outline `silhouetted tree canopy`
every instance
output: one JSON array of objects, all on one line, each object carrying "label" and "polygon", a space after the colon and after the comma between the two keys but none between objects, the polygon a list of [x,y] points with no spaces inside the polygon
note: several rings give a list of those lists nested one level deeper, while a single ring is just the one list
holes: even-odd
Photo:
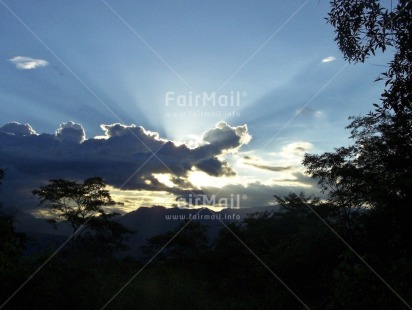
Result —
[{"label": "silhouetted tree canopy", "polygon": [[389,64],[389,69],[380,77],[385,79],[387,88],[383,94],[380,112],[390,109],[397,113],[411,113],[411,83],[412,39],[411,35],[412,29],[412,2],[407,0],[399,0],[395,7],[385,7],[380,0],[332,0],[331,5],[331,10],[328,16],[327,20],[335,29],[337,43],[344,56],[348,61],[363,62],[377,50],[384,52],[390,47],[394,52],[393,60]]},{"label": "silhouetted tree canopy", "polygon": [[348,61],[363,62],[379,49],[385,52],[389,46],[394,54],[393,60],[388,64],[389,69],[378,78],[386,81],[380,104],[374,104],[376,110],[365,116],[352,117],[352,122],[347,128],[351,130],[351,137],[354,142],[351,146],[337,148],[332,152],[328,152],[320,155],[306,154],[303,163],[312,177],[318,180],[323,190],[329,193],[331,201],[345,210],[363,207],[372,207],[405,206],[410,204],[412,192],[412,77],[412,2],[402,0],[393,8],[385,8],[380,1],[364,0],[360,1],[342,0],[334,0],[327,21],[335,27],[336,40],[342,53]]},{"label": "silhouetted tree canopy", "polygon": [[[10,274],[14,271],[18,264],[20,256],[24,249],[24,244],[26,240],[26,236],[22,233],[17,233],[14,228],[15,216],[9,212],[5,212],[2,207],[2,205],[0,202],[0,278],[5,275]],[[4,170],[0,169],[0,186],[4,176]]]},{"label": "silhouetted tree canopy", "polygon": [[174,260],[186,263],[191,260],[197,259],[208,251],[209,247],[209,243],[207,233],[207,227],[199,222],[186,220],[181,223],[175,230],[167,232],[163,234],[155,236],[147,240],[147,244],[142,247],[143,252],[150,257],[154,256],[157,252],[171,240],[171,243],[159,253],[158,258],[161,260]]},{"label": "silhouetted tree canopy", "polygon": [[106,247],[125,248],[122,244],[123,236],[131,232],[118,222],[112,221],[112,218],[119,214],[104,211],[104,207],[117,204],[111,197],[109,191],[105,189],[106,185],[101,177],[93,177],[86,180],[82,183],[60,179],[50,181],[49,184],[33,191],[33,194],[40,198],[40,203],[48,208],[55,216],[51,223],[61,220],[69,222],[73,229],[73,233],[76,233],[75,240],[81,237],[83,244],[87,244],[89,249],[96,248],[97,251],[102,246]]},{"label": "silhouetted tree canopy", "polygon": [[33,194],[40,198],[40,203],[44,205],[52,211],[58,220],[67,220],[75,231],[83,224],[97,214],[106,214],[102,207],[115,205],[115,201],[113,201],[108,190],[105,190],[105,185],[102,178],[97,177],[87,179],[82,183],[60,179],[50,181],[49,184],[33,191]]}]

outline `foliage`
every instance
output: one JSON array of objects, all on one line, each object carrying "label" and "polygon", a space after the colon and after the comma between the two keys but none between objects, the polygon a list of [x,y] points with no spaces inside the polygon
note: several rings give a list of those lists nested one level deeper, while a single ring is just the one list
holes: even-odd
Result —
[{"label": "foliage", "polygon": [[207,227],[199,222],[186,220],[181,223],[176,229],[153,237],[148,240],[146,245],[142,249],[145,254],[151,258],[158,252],[170,241],[171,241],[159,254],[158,258],[161,260],[167,259],[171,261],[176,260],[180,263],[184,262],[187,263],[191,261],[199,259],[202,255],[206,254],[209,248],[209,242],[207,234]]},{"label": "foliage", "polygon": [[[26,240],[27,238],[25,234],[16,232],[14,226],[15,218],[14,214],[12,214],[3,209],[0,203],[0,280],[0,300],[4,293],[8,291],[9,287],[15,285],[15,283],[19,281],[24,268],[21,264],[21,256],[25,248]],[[4,176],[4,170],[0,169],[0,186]]]},{"label": "foliage", "polygon": [[51,180],[49,184],[41,187],[32,193],[40,198],[40,203],[45,205],[56,217],[50,222],[54,223],[58,220],[68,221],[72,227],[74,235],[73,239],[78,241],[81,239],[83,247],[89,250],[101,251],[111,249],[126,249],[122,242],[124,235],[132,232],[119,223],[112,220],[118,213],[109,213],[104,210],[104,206],[111,206],[117,204],[111,197],[109,191],[105,189],[106,185],[100,177],[88,178],[82,183],[60,179],[56,180]]},{"label": "foliage", "polygon": [[98,213],[105,214],[102,206],[110,206],[115,204],[110,195],[109,191],[104,189],[106,185],[103,182],[102,178],[96,177],[87,179],[81,184],[74,181],[70,181],[62,179],[52,180],[47,185],[33,191],[33,194],[40,198],[40,203],[43,204],[52,211],[58,220],[67,220],[75,231],[89,219]]},{"label": "foliage", "polygon": [[375,111],[360,117],[353,117],[349,127],[354,144],[350,146],[337,148],[332,152],[328,152],[320,155],[306,154],[303,163],[312,177],[318,180],[324,191],[329,193],[330,201],[346,211],[366,207],[389,207],[409,205],[412,200],[412,65],[412,3],[408,1],[399,1],[396,7],[391,10],[383,7],[380,1],[363,1],[333,0],[328,20],[335,28],[337,42],[343,54],[349,61],[362,62],[378,49],[384,51],[390,46],[394,52],[394,58],[389,64],[389,68],[380,78],[386,81],[380,104],[374,104]]},{"label": "foliage", "polygon": [[[22,252],[24,248],[25,235],[21,233],[17,233],[14,228],[14,223],[15,219],[14,215],[7,212],[3,209],[0,203],[0,274],[7,272],[9,268],[17,263],[18,259]],[[0,168],[0,186],[4,176],[4,171]]]},{"label": "foliage", "polygon": [[7,271],[11,266],[16,264],[24,248],[25,235],[21,233],[17,233],[14,228],[14,216],[6,213],[0,208],[0,274]]},{"label": "foliage", "polygon": [[[336,40],[341,51],[348,61],[363,62],[379,49],[384,53],[389,47],[394,56],[386,71],[377,80],[386,80],[380,104],[374,104],[375,110],[364,116],[352,117],[350,125],[352,145],[319,155],[306,154],[303,162],[309,174],[318,181],[324,192],[329,193],[329,202],[345,219],[345,223],[350,223],[350,229],[346,231],[345,239],[394,288],[397,293],[410,303],[412,297],[410,276],[411,272],[412,246],[410,241],[411,229],[409,224],[412,219],[412,114],[412,1],[399,0],[394,8],[384,8],[381,1],[373,0],[350,1],[346,0],[334,0],[330,2],[332,7],[327,19],[335,28]],[[334,271],[333,296],[329,304],[330,308],[383,308],[388,309],[403,306],[399,298],[381,282],[372,271],[348,250],[344,257]]]},{"label": "foliage", "polygon": [[380,77],[386,80],[387,89],[382,96],[383,102],[378,111],[392,110],[397,114],[406,114],[410,116],[411,110],[411,86],[412,36],[412,2],[407,0],[399,0],[394,8],[387,8],[378,0],[332,0],[331,9],[327,20],[335,29],[337,43],[344,56],[348,61],[363,62],[379,49],[384,52],[389,46],[394,52],[394,57],[389,65],[389,69]]}]

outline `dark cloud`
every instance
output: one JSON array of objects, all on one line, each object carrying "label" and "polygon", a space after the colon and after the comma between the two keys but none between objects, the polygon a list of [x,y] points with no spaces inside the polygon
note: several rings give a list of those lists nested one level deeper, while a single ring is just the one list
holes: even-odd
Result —
[{"label": "dark cloud", "polygon": [[14,136],[26,136],[35,135],[36,133],[29,124],[21,124],[17,122],[11,122],[1,127],[0,128],[0,132],[16,135]]},{"label": "dark cloud", "polygon": [[289,182],[299,184],[304,184],[307,186],[311,186],[311,187],[319,189],[318,182],[316,179],[314,179],[307,175],[301,172],[296,172],[292,173],[292,175],[294,178],[279,180],[282,182]]},{"label": "dark cloud", "polygon": [[215,157],[214,158],[210,158],[202,161],[197,164],[196,163],[196,167],[212,176],[232,176],[236,175],[235,171],[225,162],[220,161],[220,160]]},{"label": "dark cloud", "polygon": [[72,122],[68,122],[60,125],[60,126],[56,131],[56,138],[60,141],[64,143],[82,143],[86,138],[85,132],[83,128],[80,124],[77,124]]},{"label": "dark cloud", "polygon": [[196,206],[203,205],[205,201],[205,197],[207,197],[206,193],[202,190],[182,190],[177,196],[175,200],[177,201],[176,205],[180,207],[187,205],[188,207],[192,206]]},{"label": "dark cloud", "polygon": [[246,125],[235,127],[231,127],[225,122],[219,122],[215,127],[215,128],[208,131],[203,134],[203,140],[222,149],[233,149],[238,147],[249,142],[251,138]]},{"label": "dark cloud", "polygon": [[304,192],[309,195],[312,194],[321,198],[325,198],[325,195],[321,193],[320,189],[317,185],[316,181],[305,175],[297,172],[292,174],[297,179],[292,179],[287,181],[293,181],[291,185],[285,186],[282,181],[277,184],[266,185],[260,182],[256,182],[245,185],[237,184],[230,184],[220,188],[210,186],[208,187],[202,187],[202,189],[205,193],[205,195],[209,196],[216,193],[216,200],[227,198],[229,203],[233,202],[235,207],[245,208],[252,207],[259,207],[273,205],[275,202],[273,195],[286,196],[290,193],[297,193]]},{"label": "dark cloud", "polygon": [[[234,127],[230,126],[226,123],[220,123],[214,128],[205,133],[203,144],[193,149],[184,144],[178,145],[177,143],[160,138],[158,133],[145,130],[142,126],[128,126],[120,124],[102,125],[104,136],[87,139],[83,128],[80,124],[69,122],[60,125],[54,134],[43,134],[39,135],[28,125],[23,125],[16,123],[8,123],[0,129],[0,167],[9,169],[8,181],[20,186],[23,182],[33,189],[52,178],[82,179],[93,176],[101,176],[112,186],[127,189],[159,190],[177,193],[183,189],[193,188],[186,178],[188,172],[197,169],[201,170],[212,176],[235,175],[233,169],[223,160],[218,157],[226,151],[234,150],[250,140],[246,125]],[[170,188],[159,182],[153,174],[167,173],[173,175],[172,181],[177,187]],[[14,178],[18,171],[20,180]]]},{"label": "dark cloud", "polygon": [[192,188],[194,187],[187,179],[174,176],[172,176],[171,180],[173,184],[174,184],[180,188]]}]

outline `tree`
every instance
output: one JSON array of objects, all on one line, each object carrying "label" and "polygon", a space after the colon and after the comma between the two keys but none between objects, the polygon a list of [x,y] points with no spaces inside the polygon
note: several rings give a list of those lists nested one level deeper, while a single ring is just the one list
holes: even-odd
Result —
[{"label": "tree", "polygon": [[[22,233],[16,232],[14,226],[15,219],[14,215],[4,211],[0,203],[0,278],[2,278],[1,288],[0,291],[4,291],[10,283],[15,276],[16,270],[18,270],[20,258],[25,246],[26,236]],[[0,186],[4,177],[4,170],[0,169]]]},{"label": "tree", "polygon": [[33,194],[37,196],[41,199],[40,204],[44,204],[48,208],[54,213],[57,219],[68,221],[72,227],[74,232],[78,230],[80,226],[87,222],[98,213],[102,214],[106,214],[102,207],[115,205],[115,201],[112,200],[109,191],[104,189],[106,185],[103,182],[102,178],[97,177],[87,179],[81,184],[74,181],[70,181],[62,179],[51,180],[49,184],[33,191]]},{"label": "tree", "polygon": [[365,207],[408,207],[412,199],[412,54],[412,1],[399,0],[395,8],[385,8],[378,0],[332,0],[331,10],[327,19],[330,24],[335,27],[336,41],[345,58],[351,62],[363,62],[378,50],[385,52],[390,46],[394,53],[393,59],[389,64],[389,69],[377,79],[386,81],[380,104],[374,104],[375,109],[365,116],[353,117],[349,127],[354,144],[348,147],[340,147],[331,152],[318,155],[306,154],[303,163],[312,177],[318,180],[323,190],[329,193],[331,201],[350,213],[354,208]]},{"label": "tree", "polygon": [[[89,245],[97,248],[102,245],[119,248],[122,248],[122,244],[123,234],[132,233],[121,224],[110,220],[118,213],[109,213],[104,210],[104,206],[112,206],[117,203],[111,198],[109,191],[105,189],[106,185],[101,177],[94,177],[85,180],[83,183],[79,183],[62,179],[52,180],[47,185],[33,191],[33,194],[39,197],[41,205],[45,205],[51,212],[55,218],[51,220],[51,224],[62,220],[69,222],[73,229],[73,233],[77,233],[76,239],[82,237],[82,240]],[[81,230],[79,228],[84,225]]]},{"label": "tree", "polygon": [[[346,60],[356,63],[363,62],[378,51],[393,53],[393,59],[389,62],[387,71],[382,73],[377,80],[385,80],[385,85],[379,103],[373,103],[374,110],[363,116],[351,117],[349,127],[353,144],[347,147],[342,147],[319,155],[305,154],[303,162],[309,174],[318,181],[324,191],[329,194],[329,200],[346,218],[347,222],[356,224],[349,232],[351,246],[390,283],[405,300],[411,300],[410,285],[410,268],[412,260],[412,247],[410,242],[412,213],[412,39],[412,1],[399,0],[394,8],[386,8],[379,0],[333,0],[327,20],[335,29],[337,43]],[[342,253],[341,257],[346,257],[334,271],[335,285],[330,307],[395,308],[396,297],[350,252]],[[362,210],[355,219],[356,209]]]},{"label": "tree", "polygon": [[185,262],[197,260],[209,250],[209,242],[207,234],[207,227],[199,222],[193,221],[188,223],[188,220],[181,223],[174,231],[169,231],[165,233],[152,237],[148,239],[146,245],[142,247],[143,252],[150,257],[154,255],[173,238],[173,240],[158,256],[160,260],[168,260],[180,262],[185,261]]},{"label": "tree", "polygon": [[331,5],[331,10],[328,16],[327,20],[335,29],[337,43],[344,56],[348,61],[363,62],[371,55],[375,55],[375,51],[380,49],[384,53],[389,46],[394,50],[394,58],[389,64],[389,69],[381,77],[387,80],[386,84],[389,88],[383,93],[381,112],[389,109],[397,113],[411,113],[411,86],[412,36],[412,2],[407,0],[399,0],[395,8],[387,8],[378,0],[332,0]]}]

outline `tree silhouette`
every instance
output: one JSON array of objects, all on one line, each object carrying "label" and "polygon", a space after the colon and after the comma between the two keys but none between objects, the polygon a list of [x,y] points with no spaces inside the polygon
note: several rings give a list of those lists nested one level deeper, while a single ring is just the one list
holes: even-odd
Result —
[{"label": "tree silhouette", "polygon": [[[14,226],[15,219],[14,215],[6,212],[2,209],[2,205],[0,202],[0,278],[5,278],[10,277],[18,266],[19,259],[24,249],[26,237],[23,233],[16,233]],[[0,169],[0,186],[4,177],[4,170]]]},{"label": "tree silhouette", "polygon": [[[385,279],[389,283],[395,287],[398,294],[406,300],[412,300],[410,289],[411,285],[412,247],[410,242],[412,213],[412,40],[412,1],[399,0],[394,8],[385,8],[381,2],[376,0],[334,0],[327,21],[335,27],[336,41],[345,58],[351,62],[363,62],[374,54],[378,49],[385,53],[389,47],[394,56],[388,65],[388,69],[376,80],[386,80],[380,103],[373,104],[375,109],[364,116],[352,117],[349,127],[353,144],[349,146],[337,148],[333,151],[318,155],[306,154],[303,161],[308,173],[319,182],[324,192],[329,193],[329,202],[339,210],[341,215],[346,215],[346,223],[354,224],[344,237]],[[334,297],[329,305],[333,308],[395,308],[399,301],[361,262],[349,252],[340,256],[345,258],[333,272]],[[356,213],[358,209],[363,211]]]},{"label": "tree silhouette", "polygon": [[353,146],[336,148],[334,152],[317,155],[306,154],[303,163],[312,177],[318,180],[324,191],[328,192],[331,201],[346,210],[362,207],[373,207],[408,206],[412,200],[412,65],[412,1],[400,0],[395,8],[386,8],[377,0],[369,1],[333,0],[331,10],[327,19],[330,24],[335,27],[336,40],[341,51],[348,61],[363,62],[379,49],[384,52],[389,46],[394,52],[393,60],[389,64],[389,69],[378,78],[386,80],[380,103],[374,104],[375,110],[365,116],[355,117],[347,128],[351,130],[351,137],[354,141]]},{"label": "tree silhouette", "polygon": [[331,10],[328,16],[327,20],[335,29],[337,43],[344,56],[348,61],[363,62],[377,50],[384,52],[390,46],[394,51],[394,58],[389,64],[389,69],[380,77],[386,80],[386,84],[389,88],[383,93],[381,112],[390,109],[397,113],[411,113],[411,82],[412,40],[411,36],[412,26],[412,2],[407,0],[400,0],[394,8],[387,8],[378,0],[332,0],[331,5]]},{"label": "tree silhouette", "polygon": [[55,217],[50,223],[55,223],[59,220],[68,221],[76,234],[73,240],[82,238],[83,243],[88,245],[89,248],[96,248],[97,251],[101,245],[108,247],[125,248],[122,244],[123,236],[132,232],[120,224],[111,220],[117,213],[109,213],[104,210],[104,206],[112,206],[117,203],[111,198],[109,191],[105,189],[106,185],[101,177],[94,177],[85,180],[83,183],[79,183],[62,179],[52,180],[47,185],[33,191],[34,195],[39,197],[41,205],[45,205]]},{"label": "tree silhouette", "polygon": [[[176,229],[153,237],[147,240],[146,245],[142,247],[143,252],[150,257],[154,255],[173,238],[173,240],[162,252],[157,255],[160,260],[175,260],[180,262],[184,261],[186,263],[193,260],[197,260],[207,252],[209,248],[209,243],[207,233],[207,227],[199,222],[192,221],[188,224],[189,219],[181,223]],[[185,228],[181,230],[184,226]]]},{"label": "tree silhouette", "polygon": [[103,182],[102,178],[97,177],[87,179],[81,184],[74,181],[70,181],[62,179],[51,180],[49,184],[33,191],[33,194],[37,196],[41,199],[40,203],[43,204],[53,212],[58,220],[65,220],[69,222],[72,227],[74,233],[83,224],[97,214],[106,214],[102,207],[115,205],[115,201],[112,200],[109,191],[104,189],[106,185]]}]

